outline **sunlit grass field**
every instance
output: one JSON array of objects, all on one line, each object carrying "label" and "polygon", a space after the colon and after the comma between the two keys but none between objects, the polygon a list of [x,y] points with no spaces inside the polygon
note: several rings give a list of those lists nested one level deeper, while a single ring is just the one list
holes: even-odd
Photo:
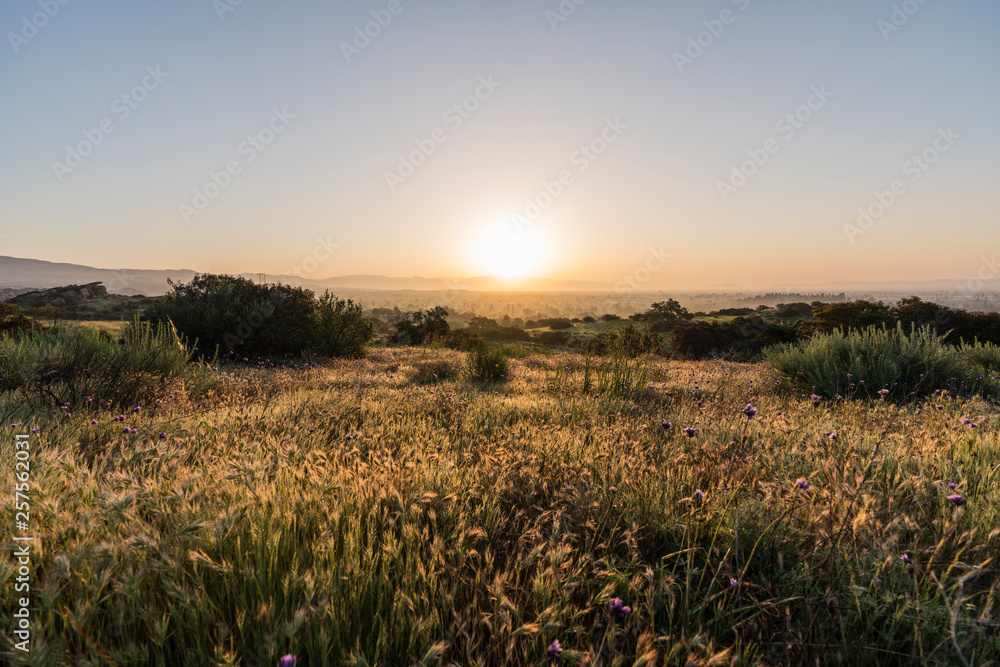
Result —
[{"label": "sunlit grass field", "polygon": [[[37,540],[32,555],[32,652],[14,651],[10,616],[5,612],[3,661],[39,665],[276,665],[281,655],[297,654],[299,665],[589,665],[996,664],[1000,653],[1000,574],[1000,471],[997,409],[980,400],[936,396],[927,403],[839,402],[791,391],[766,365],[644,359],[647,386],[627,395],[602,394],[587,383],[584,357],[570,353],[514,357],[508,383],[482,386],[461,376],[466,354],[447,350],[384,347],[361,361],[338,361],[314,368],[222,368],[213,394],[191,401],[180,383],[137,412],[92,411],[31,413],[8,399],[0,409],[32,442],[31,518]],[[0,561],[0,601],[14,610],[16,561]],[[460,372],[436,381],[417,369],[432,362]],[[0,444],[3,461],[13,461],[13,435]],[[3,505],[13,517],[10,491]]]}]

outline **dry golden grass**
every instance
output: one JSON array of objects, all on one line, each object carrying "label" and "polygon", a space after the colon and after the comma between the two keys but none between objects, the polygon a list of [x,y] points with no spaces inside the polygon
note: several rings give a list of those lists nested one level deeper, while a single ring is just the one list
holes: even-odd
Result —
[{"label": "dry golden grass", "polygon": [[[363,360],[333,362],[321,368],[225,370],[215,394],[191,399],[178,390],[125,419],[139,434],[126,436],[111,414],[80,410],[69,420],[1,405],[23,429],[33,428],[32,518],[40,543],[33,560],[34,645],[29,661],[11,648],[9,629],[3,655],[20,665],[276,665],[278,656],[294,652],[302,665],[381,664],[529,665],[552,662],[546,651],[557,638],[564,649],[558,661],[600,665],[987,664],[1000,656],[995,558],[1000,550],[1000,467],[997,460],[997,409],[981,401],[942,397],[928,404],[820,403],[785,388],[765,365],[644,359],[647,387],[624,395],[583,393],[587,365],[580,355],[560,354],[513,359],[511,380],[486,387],[455,377],[439,382],[415,377],[431,363],[464,367],[464,352],[384,347]],[[2,607],[14,609],[13,564],[0,564]],[[614,597],[632,610],[621,618],[611,612]],[[742,412],[749,402],[759,411],[752,421]],[[12,444],[5,440],[1,455],[12,461]],[[957,493],[968,502],[961,507],[946,498]]]}]

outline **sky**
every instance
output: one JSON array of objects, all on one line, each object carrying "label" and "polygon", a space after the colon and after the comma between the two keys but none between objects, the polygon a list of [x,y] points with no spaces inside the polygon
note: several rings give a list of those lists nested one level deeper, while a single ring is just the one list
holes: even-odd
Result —
[{"label": "sky", "polygon": [[604,0],[171,0],[4,0],[0,16],[0,254],[110,268],[187,268],[205,272],[290,274],[316,279],[357,273],[458,279],[482,275],[524,275],[630,284],[638,289],[681,289],[973,277],[1000,248],[1000,190],[995,183],[1000,152],[1000,4],[992,0],[799,0],[618,1]]}]

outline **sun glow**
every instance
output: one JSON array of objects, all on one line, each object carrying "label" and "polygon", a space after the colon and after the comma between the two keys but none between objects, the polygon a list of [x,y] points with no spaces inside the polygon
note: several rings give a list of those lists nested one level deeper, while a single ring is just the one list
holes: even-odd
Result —
[{"label": "sun glow", "polygon": [[510,221],[503,220],[493,222],[482,228],[473,240],[472,255],[472,262],[474,270],[505,278],[517,278],[537,276],[539,272],[547,268],[551,255],[548,241],[543,231],[536,225],[524,225],[519,227]]}]

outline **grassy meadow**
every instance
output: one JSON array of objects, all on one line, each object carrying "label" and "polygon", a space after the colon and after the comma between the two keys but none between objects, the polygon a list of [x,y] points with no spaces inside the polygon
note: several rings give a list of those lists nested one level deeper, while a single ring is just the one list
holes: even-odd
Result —
[{"label": "grassy meadow", "polygon": [[[922,403],[819,400],[790,388],[767,363],[685,362],[650,356],[633,361],[623,383],[600,382],[581,355],[567,352],[538,355],[510,345],[510,373],[505,384],[485,385],[465,377],[466,352],[416,347],[377,348],[364,359],[311,364],[225,366],[193,396],[178,377],[134,410],[96,406],[67,410],[30,408],[8,397],[0,406],[11,432],[31,434],[32,606],[32,652],[16,652],[10,623],[3,628],[2,662],[38,665],[277,665],[280,655],[295,654],[299,665],[591,665],[997,664],[999,653],[1000,466],[997,461],[999,411],[979,398],[941,393]],[[15,609],[16,560],[0,560],[0,597],[4,609]],[[3,461],[15,460],[12,434],[0,442]]]}]

